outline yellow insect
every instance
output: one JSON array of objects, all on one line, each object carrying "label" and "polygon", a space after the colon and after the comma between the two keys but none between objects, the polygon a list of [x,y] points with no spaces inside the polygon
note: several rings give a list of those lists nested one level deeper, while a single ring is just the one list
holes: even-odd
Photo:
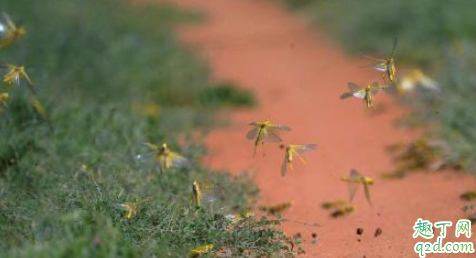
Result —
[{"label": "yellow insect", "polygon": [[2,111],[4,107],[8,107],[7,102],[7,101],[9,98],[9,93],[5,92],[1,93],[0,94],[0,111]]},{"label": "yellow insect", "polygon": [[269,214],[274,215],[279,214],[290,208],[293,204],[293,203],[294,202],[290,201],[288,202],[287,202],[275,205],[264,206],[260,206],[259,209],[264,212],[266,212]]},{"label": "yellow insect", "polygon": [[245,213],[241,213],[229,214],[225,215],[225,218],[233,224],[237,223],[242,220],[245,219],[251,218],[255,216],[256,215],[252,212],[243,212]]},{"label": "yellow insect", "polygon": [[8,65],[4,65],[0,66],[0,68],[5,68],[7,69],[7,73],[5,74],[3,78],[3,82],[10,84],[14,83],[18,85],[20,84],[20,79],[22,78],[26,79],[30,86],[34,84],[32,82],[25,70],[25,66],[17,66],[10,64],[6,64]]},{"label": "yellow insect", "polygon": [[317,148],[317,144],[306,144],[302,145],[288,145],[285,149],[285,155],[284,160],[281,167],[281,175],[284,176],[287,172],[288,165],[293,171],[293,167],[292,163],[294,159],[295,158],[299,158],[299,159],[303,164],[307,163],[301,155],[309,151],[314,150]]},{"label": "yellow insect", "polygon": [[341,178],[341,180],[348,183],[349,185],[349,198],[350,202],[352,202],[358,189],[358,185],[363,185],[366,198],[369,204],[372,205],[370,195],[370,186],[373,185],[374,181],[372,178],[365,176],[361,175],[357,170],[353,169],[350,172],[349,176],[345,176]]},{"label": "yellow insect", "polygon": [[379,62],[372,67],[379,72],[383,72],[383,80],[386,81],[387,76],[391,83],[395,82],[396,76],[396,71],[394,55],[398,42],[398,38],[395,38],[393,44],[392,51],[390,57],[387,59],[383,59],[366,56],[364,56],[373,60],[377,61]]},{"label": "yellow insect", "polygon": [[161,147],[158,146],[154,144],[149,143],[145,143],[148,147],[152,149],[155,154],[156,152],[155,158],[158,163],[159,163],[160,171],[162,172],[173,167],[178,168],[186,166],[190,165],[189,164],[189,162],[186,158],[179,154],[169,149],[166,143],[163,143]]},{"label": "yellow insect", "polygon": [[192,184],[192,201],[193,205],[197,208],[201,207],[202,203],[202,193],[201,188],[197,181],[194,181]]},{"label": "yellow insect", "polygon": [[356,210],[356,206],[351,204],[347,204],[347,205],[339,207],[333,212],[332,211],[331,215],[333,218],[337,218],[345,216],[355,211]]},{"label": "yellow insect", "polygon": [[130,219],[134,217],[137,213],[137,202],[128,202],[130,203],[116,204],[114,206],[115,208],[123,212],[122,217],[125,219]]},{"label": "yellow insect", "polygon": [[322,208],[325,209],[335,209],[344,206],[348,205],[348,202],[344,200],[339,200],[335,201],[327,202],[322,203]]},{"label": "yellow insect", "polygon": [[201,207],[204,203],[210,203],[216,201],[217,199],[215,195],[217,193],[212,190],[220,189],[221,187],[220,186],[216,186],[204,185],[200,184],[196,181],[193,181],[192,186],[192,204],[197,208]]},{"label": "yellow insect", "polygon": [[256,153],[257,148],[261,143],[262,145],[266,142],[280,142],[283,140],[278,136],[278,131],[292,131],[288,126],[282,125],[272,124],[270,120],[266,120],[262,122],[253,122],[248,125],[255,127],[247,133],[246,138],[254,141],[254,156]]},{"label": "yellow insect", "polygon": [[4,13],[3,14],[4,22],[0,22],[0,49],[1,49],[10,45],[15,41],[20,38],[24,36],[26,34],[26,30],[24,27],[18,26],[11,19],[8,14]]},{"label": "yellow insect", "polygon": [[432,79],[424,74],[423,72],[417,69],[414,69],[409,72],[399,80],[399,81],[396,85],[397,90],[399,94],[403,94],[410,91],[414,90],[417,86],[420,86],[426,89],[430,90],[439,91],[439,87],[437,82]]},{"label": "yellow insect", "polygon": [[214,246],[211,244],[204,244],[206,245],[201,245],[194,248],[189,251],[189,257],[193,258],[201,256],[203,254],[205,254],[213,250]]},{"label": "yellow insect", "polygon": [[364,100],[367,108],[372,108],[373,106],[373,96],[377,94],[382,90],[386,88],[379,86],[380,85],[376,82],[371,83],[364,87],[363,87],[349,81],[348,85],[349,91],[344,93],[339,97],[342,99],[346,99],[350,97],[352,97],[359,98]]}]

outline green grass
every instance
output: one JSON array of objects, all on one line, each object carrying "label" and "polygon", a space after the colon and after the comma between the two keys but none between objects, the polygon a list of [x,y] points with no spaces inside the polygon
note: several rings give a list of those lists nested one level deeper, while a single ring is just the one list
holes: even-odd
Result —
[{"label": "green grass", "polygon": [[[212,111],[219,107],[247,107],[254,103],[252,95],[225,83],[214,84],[210,82],[207,67],[189,53],[171,33],[170,26],[179,22],[194,22],[200,17],[196,14],[185,13],[167,5],[139,7],[132,7],[121,1],[71,0],[28,1],[2,0],[0,10],[6,11],[16,20],[22,20],[28,35],[16,44],[0,51],[0,62],[24,64],[35,84],[39,99],[45,104],[53,129],[33,110],[28,101],[29,93],[24,84],[12,87],[0,83],[1,91],[10,89],[9,107],[0,115],[0,233],[0,257],[186,257],[190,248],[203,244],[214,244],[215,250],[228,251],[234,257],[251,257],[293,255],[288,246],[291,240],[275,227],[280,222],[261,218],[246,219],[235,225],[233,230],[223,215],[247,210],[252,199],[257,196],[257,188],[245,177],[233,177],[225,171],[214,171],[200,166],[200,159],[207,153],[201,143],[192,140],[195,133],[213,126]],[[169,170],[161,174],[158,169],[137,159],[144,142],[166,143],[191,161],[191,167]],[[197,211],[191,204],[191,185],[194,180],[220,186],[216,192],[217,201],[206,205]],[[123,219],[113,204],[135,201],[149,200],[139,205],[137,215],[129,220]]]},{"label": "green grass", "polygon": [[323,0],[278,0],[305,13],[327,32],[351,54],[363,53],[383,57],[388,56],[391,51],[393,38],[398,37],[398,45],[396,53],[397,67],[411,66],[423,69],[440,82],[441,94],[435,94],[422,91],[418,93],[416,98],[403,100],[414,108],[414,116],[410,118],[420,124],[427,124],[430,132],[433,136],[445,142],[452,150],[445,155],[446,160],[476,174],[476,136],[473,129],[476,124],[476,112],[474,104],[474,93],[476,89],[474,44],[476,40],[476,21],[472,12],[476,7],[476,2],[460,0],[451,1],[435,0],[423,0],[419,1],[405,0],[398,1],[384,0],[364,0],[360,1],[346,0],[329,1]]}]

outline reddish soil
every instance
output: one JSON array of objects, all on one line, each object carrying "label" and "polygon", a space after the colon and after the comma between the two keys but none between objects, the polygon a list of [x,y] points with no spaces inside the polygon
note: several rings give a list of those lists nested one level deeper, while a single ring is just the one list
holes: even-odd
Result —
[{"label": "reddish soil", "polygon": [[[185,8],[203,11],[208,17],[205,23],[180,28],[180,35],[188,44],[208,61],[217,80],[232,81],[255,92],[259,102],[259,108],[234,112],[231,116],[233,122],[232,126],[212,132],[206,141],[212,153],[208,161],[213,168],[230,170],[234,173],[251,172],[261,190],[261,204],[275,204],[292,200],[295,204],[284,213],[285,217],[294,220],[319,223],[320,227],[307,227],[293,223],[286,223],[282,228],[291,235],[299,231],[307,241],[311,238],[311,233],[316,232],[318,236],[317,244],[306,244],[307,257],[417,257],[413,250],[416,241],[428,241],[421,238],[413,239],[413,226],[419,217],[433,222],[447,220],[455,222],[463,215],[461,208],[464,203],[457,198],[463,191],[475,186],[475,179],[457,172],[421,173],[411,175],[403,179],[391,180],[382,179],[381,173],[393,171],[394,166],[384,147],[391,144],[410,141],[417,134],[394,127],[395,119],[405,115],[404,109],[382,94],[375,99],[383,111],[378,114],[366,110],[363,102],[356,99],[340,100],[339,95],[347,89],[348,81],[363,83],[381,79],[381,74],[360,67],[368,61],[349,58],[314,27],[277,5],[267,1],[251,0],[172,0]],[[319,150],[306,154],[308,163],[304,165],[299,164],[285,177],[280,176],[280,167],[284,153],[276,144],[266,145],[264,158],[259,148],[257,157],[252,157],[253,144],[245,139],[249,121],[268,119],[274,122],[292,127],[293,131],[282,135],[286,143],[319,143]],[[348,218],[332,219],[320,206],[322,202],[348,198],[347,185],[340,181],[340,177],[347,174],[352,167],[376,180],[372,188],[373,208],[367,204],[362,189],[357,194],[355,202],[357,206],[357,211]],[[444,242],[455,241],[453,224]],[[377,239],[373,235],[378,226],[384,231]],[[360,227],[364,229],[363,235],[358,237],[355,230]],[[455,256],[440,253],[439,257]],[[457,241],[468,241],[461,237]]]}]

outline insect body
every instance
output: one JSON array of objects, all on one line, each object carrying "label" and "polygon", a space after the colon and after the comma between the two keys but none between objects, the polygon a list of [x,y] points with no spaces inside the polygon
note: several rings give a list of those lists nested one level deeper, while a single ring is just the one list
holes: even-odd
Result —
[{"label": "insect body", "polygon": [[25,70],[25,66],[17,66],[10,64],[6,64],[8,65],[1,65],[0,68],[4,68],[7,69],[7,73],[5,74],[3,78],[3,82],[11,84],[14,83],[18,85],[20,84],[20,79],[22,78],[26,79],[30,86],[34,84],[32,82]]},{"label": "insect body", "polygon": [[202,193],[201,188],[197,181],[194,181],[192,184],[192,202],[194,206],[198,208],[201,207],[202,203]]},{"label": "insect body", "polygon": [[383,72],[383,79],[385,82],[387,77],[392,83],[395,82],[396,76],[396,72],[395,61],[394,56],[398,41],[397,37],[396,39],[395,37],[393,44],[392,51],[390,57],[387,59],[383,59],[366,56],[365,57],[378,61],[378,63],[373,66],[374,69],[378,71]]},{"label": "insect body", "polygon": [[183,167],[189,165],[189,161],[186,158],[179,154],[173,151],[171,151],[166,143],[163,143],[161,147],[158,146],[154,144],[148,143],[146,143],[147,146],[152,149],[155,154],[155,158],[159,166],[161,172],[168,169],[173,168],[171,167],[178,168]]},{"label": "insect body", "polygon": [[311,150],[315,150],[317,146],[316,144],[305,144],[303,145],[288,145],[285,150],[285,155],[284,160],[282,164],[281,171],[282,176],[285,176],[288,166],[292,169],[293,169],[292,163],[294,159],[295,158],[299,158],[304,165],[306,163],[304,159],[301,155],[306,152]]},{"label": "insect body", "polygon": [[125,219],[130,219],[134,217],[137,213],[137,203],[133,202],[129,202],[131,203],[117,204],[115,204],[114,207],[119,210],[123,212],[123,213],[122,217]]},{"label": "insect body", "polygon": [[205,254],[213,250],[214,246],[211,244],[208,244],[204,245],[198,246],[194,248],[189,251],[189,257],[193,258],[198,257],[203,254]]},{"label": "insect body", "polygon": [[373,99],[374,95],[378,94],[380,91],[384,89],[383,87],[379,86],[380,85],[376,82],[371,83],[364,87],[363,87],[349,81],[348,85],[349,91],[344,93],[339,97],[342,99],[346,99],[350,97],[352,97],[359,98],[364,100],[367,108],[372,108],[373,106]]},{"label": "insect body", "polygon": [[254,141],[254,155],[256,154],[256,150],[259,145],[268,142],[280,142],[283,140],[278,136],[278,131],[291,131],[290,127],[283,125],[279,125],[271,123],[271,121],[267,120],[263,122],[253,122],[248,125],[255,127],[247,133],[246,138]]},{"label": "insect body", "polygon": [[4,13],[3,12],[3,17],[5,21],[6,22],[0,22],[0,49],[1,49],[10,45],[15,41],[20,38],[24,36],[26,32],[25,28],[16,25],[9,16],[8,14]]},{"label": "insect body", "polygon": [[353,169],[350,172],[349,176],[345,176],[341,178],[341,180],[348,183],[349,185],[349,198],[350,202],[352,202],[358,189],[358,186],[361,185],[364,187],[364,190],[366,198],[370,205],[372,205],[370,195],[370,186],[373,185],[374,181],[372,178],[365,176],[361,175],[357,170]]}]

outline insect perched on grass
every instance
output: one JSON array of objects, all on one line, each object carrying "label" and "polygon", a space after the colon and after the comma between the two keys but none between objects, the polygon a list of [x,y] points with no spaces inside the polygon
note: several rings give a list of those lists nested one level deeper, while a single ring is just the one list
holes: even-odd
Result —
[{"label": "insect perched on grass", "polygon": [[378,63],[374,65],[373,66],[374,69],[380,72],[383,72],[383,79],[385,83],[387,77],[392,83],[395,82],[396,78],[396,72],[394,55],[398,42],[398,38],[395,38],[394,40],[392,49],[390,57],[387,59],[383,59],[367,56],[364,55],[364,57],[377,61]]},{"label": "insect perched on grass", "polygon": [[3,78],[3,82],[10,84],[14,83],[18,85],[20,84],[20,79],[23,78],[27,81],[29,85],[33,85],[32,81],[31,80],[25,70],[25,66],[16,66],[11,64],[7,64],[5,65],[0,65],[1,70],[2,69],[7,69],[7,73],[5,74]]},{"label": "insect perched on grass", "polygon": [[346,99],[350,97],[352,97],[359,98],[364,100],[367,108],[372,108],[373,106],[373,96],[375,95],[385,88],[380,86],[377,82],[374,82],[364,87],[351,82],[349,82],[348,85],[349,91],[344,93],[339,97],[342,99]]},{"label": "insect perched on grass", "polygon": [[248,125],[255,127],[247,133],[246,138],[254,141],[254,150],[253,155],[257,154],[256,153],[257,148],[261,143],[262,145],[266,142],[280,142],[283,140],[278,136],[278,131],[292,131],[288,126],[282,125],[273,124],[268,119],[263,122],[253,122]]},{"label": "insect perched on grass", "polygon": [[122,217],[125,219],[130,219],[134,217],[137,213],[137,203],[135,202],[130,202],[128,203],[119,204],[114,204],[114,207],[120,211],[122,212]]},{"label": "insect perched on grass", "polygon": [[218,191],[215,190],[223,189],[222,188],[222,187],[215,185],[207,185],[201,184],[196,181],[193,181],[192,186],[192,204],[197,208],[201,207],[205,203],[211,203],[217,200]]},{"label": "insect perched on grass", "polygon": [[[284,176],[286,175],[288,166],[293,170],[293,166],[292,163],[295,157],[299,158],[299,159],[303,164],[307,163],[301,155],[308,151],[315,150],[317,146],[317,144],[305,144],[303,145],[290,145],[286,146],[285,151],[285,155],[284,160],[281,167],[281,175]],[[281,147],[285,147],[283,144]]]},{"label": "insect perched on grass", "polygon": [[374,181],[372,178],[365,176],[361,175],[357,170],[353,169],[350,172],[349,176],[345,176],[341,178],[341,180],[348,183],[349,185],[349,198],[350,202],[352,202],[358,189],[359,185],[363,185],[365,194],[367,200],[370,205],[372,205],[370,195],[370,186],[373,185]]},{"label": "insect perched on grass", "polygon": [[10,45],[15,41],[20,38],[24,36],[26,34],[26,30],[25,28],[21,26],[17,26],[9,16],[7,13],[3,13],[3,16],[4,22],[0,22],[0,49],[1,49]]},{"label": "insect perched on grass", "polygon": [[435,91],[439,91],[439,87],[437,82],[432,79],[424,74],[423,72],[417,69],[414,69],[407,73],[402,77],[401,78],[396,85],[397,92],[401,95],[405,93],[413,90],[418,86],[422,87],[422,88]]},{"label": "insect perched on grass", "polygon": [[4,110],[3,109],[3,108],[7,108],[8,107],[7,102],[7,101],[9,98],[9,93],[5,92],[1,93],[0,94],[0,111]]},{"label": "insect perched on grass", "polygon": [[[184,157],[177,153],[169,149],[166,143],[163,143],[161,147],[158,146],[154,144],[149,143],[145,143],[145,145],[149,147],[152,151],[152,152],[155,156],[155,159],[159,164],[160,171],[162,172],[173,167],[176,168],[184,167],[189,165],[189,161]],[[139,155],[138,158],[142,158],[142,155]]]},{"label": "insect perched on grass", "polygon": [[211,244],[204,244],[206,245],[201,245],[194,248],[189,251],[189,257],[193,258],[201,256],[203,254],[205,254],[213,250],[214,246]]},{"label": "insect perched on grass", "polygon": [[280,214],[291,207],[293,204],[292,200],[288,202],[285,202],[280,204],[265,206],[260,206],[259,209],[264,212],[266,212],[271,215],[275,215]]}]

